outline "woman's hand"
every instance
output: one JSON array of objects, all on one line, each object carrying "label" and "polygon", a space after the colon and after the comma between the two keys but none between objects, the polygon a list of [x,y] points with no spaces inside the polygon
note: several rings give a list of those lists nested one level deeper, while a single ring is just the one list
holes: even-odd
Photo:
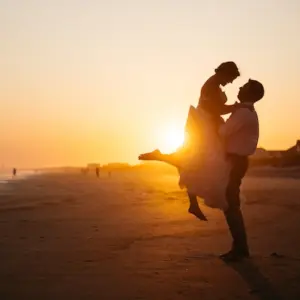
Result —
[{"label": "woman's hand", "polygon": [[240,103],[236,101],[232,106],[233,110],[233,112],[237,110],[239,108],[240,108],[241,103]]}]

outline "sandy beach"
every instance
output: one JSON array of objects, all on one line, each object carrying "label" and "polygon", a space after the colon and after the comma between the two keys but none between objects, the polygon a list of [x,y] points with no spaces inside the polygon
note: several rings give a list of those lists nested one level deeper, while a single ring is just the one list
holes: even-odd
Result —
[{"label": "sandy beach", "polygon": [[243,184],[244,203],[243,208],[253,258],[242,263],[227,265],[218,258],[219,254],[229,249],[231,240],[223,216],[220,211],[202,207],[209,220],[203,223],[187,213],[187,198],[184,191],[178,188],[176,175],[150,175],[133,172],[119,172],[110,177],[102,173],[99,179],[91,175],[73,174],[52,174],[35,176],[22,180],[14,180],[0,187],[0,299],[6,300],[13,299],[155,299],[201,299],[205,300],[230,299],[300,299],[300,242],[299,238],[300,222],[300,180],[291,176],[248,176]]}]

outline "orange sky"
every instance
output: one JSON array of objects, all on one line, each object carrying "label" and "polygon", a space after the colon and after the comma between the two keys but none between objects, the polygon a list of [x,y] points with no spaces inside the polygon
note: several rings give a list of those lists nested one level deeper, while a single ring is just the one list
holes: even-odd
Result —
[{"label": "orange sky", "polygon": [[299,102],[297,92],[300,64],[300,2],[296,1],[221,1],[175,1],[167,0],[139,1],[135,0],[89,1],[77,0],[27,1],[7,0],[0,3],[0,16],[3,25],[0,29],[2,44],[0,52],[0,137],[0,162],[8,166],[30,167],[35,166],[79,165],[94,161],[104,163],[112,161],[127,161],[135,164],[138,153],[160,147],[167,151],[172,149],[175,143],[173,136],[181,133],[190,104],[196,105],[201,85],[220,62],[233,59],[240,67],[243,76],[226,89],[230,103],[234,102],[239,86],[251,78],[259,80],[265,85],[266,95],[262,102],[257,105],[261,126],[260,145],[272,149],[290,147],[300,135]]}]

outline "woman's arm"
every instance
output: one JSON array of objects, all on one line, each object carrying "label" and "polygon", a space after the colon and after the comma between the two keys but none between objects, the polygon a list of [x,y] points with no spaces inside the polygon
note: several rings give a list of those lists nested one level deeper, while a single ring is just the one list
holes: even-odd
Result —
[{"label": "woman's arm", "polygon": [[236,103],[232,105],[226,105],[220,102],[216,101],[212,101],[208,100],[210,101],[202,101],[201,103],[201,107],[205,110],[209,112],[214,115],[223,115],[231,113],[236,109],[237,105]]},{"label": "woman's arm", "polygon": [[228,114],[234,112],[237,107],[237,103],[236,103],[232,105],[225,105],[225,104],[220,107],[220,115],[223,115]]}]

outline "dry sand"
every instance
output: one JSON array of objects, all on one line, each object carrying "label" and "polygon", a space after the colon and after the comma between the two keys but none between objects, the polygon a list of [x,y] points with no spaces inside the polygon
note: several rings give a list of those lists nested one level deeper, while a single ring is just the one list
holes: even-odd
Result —
[{"label": "dry sand", "polygon": [[98,299],[170,299],[174,300],[181,299],[300,299],[300,212],[300,179],[284,177],[247,177],[243,187],[246,198],[243,206],[253,258],[243,263],[227,265],[218,258],[219,253],[228,250],[231,241],[222,213],[203,207],[210,222],[202,222],[187,214],[187,198],[184,192],[178,189],[176,176],[166,175],[142,175],[138,173],[115,173],[111,179],[102,173],[100,179],[79,174],[51,174],[32,177],[26,180],[15,181],[0,187],[0,300],[19,299]]}]

